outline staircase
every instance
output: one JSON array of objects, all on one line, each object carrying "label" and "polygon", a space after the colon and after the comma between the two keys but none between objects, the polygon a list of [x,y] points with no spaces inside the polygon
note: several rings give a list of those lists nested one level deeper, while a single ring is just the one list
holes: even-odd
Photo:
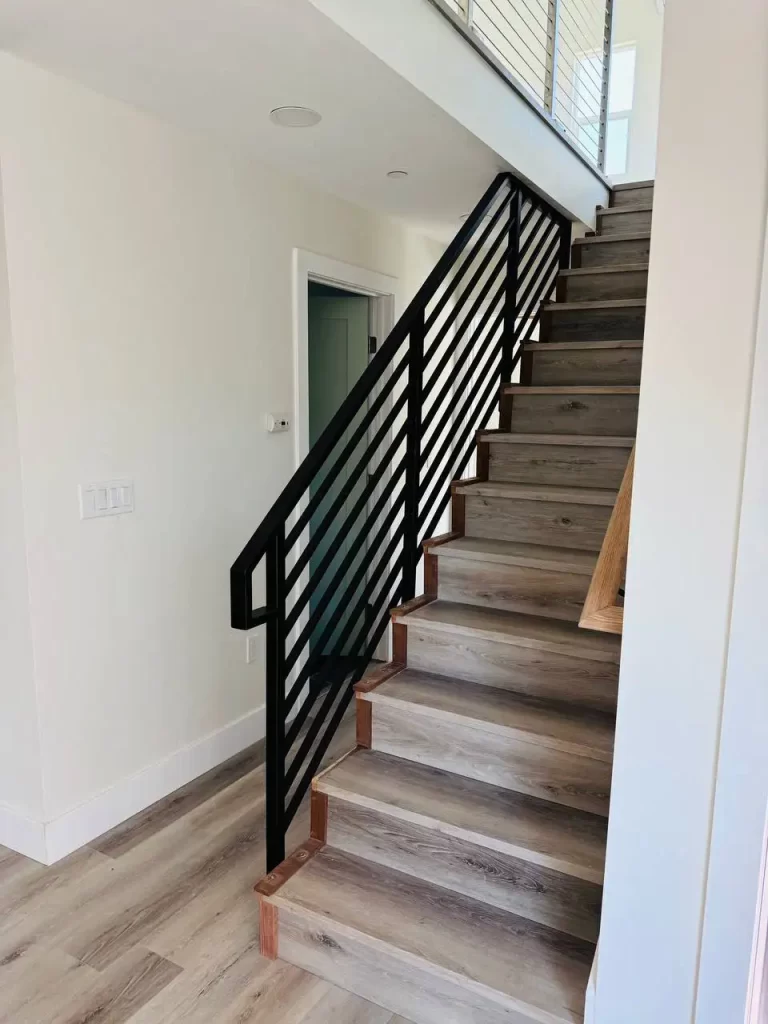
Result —
[{"label": "staircase", "polygon": [[420,1024],[559,1024],[581,1022],[599,927],[620,647],[619,636],[580,630],[577,624],[636,431],[653,183],[616,187],[609,209],[597,211],[597,233],[573,241],[571,267],[560,271],[555,301],[542,307],[540,340],[525,345],[518,382],[502,387],[500,428],[478,436],[477,477],[453,483],[451,533],[425,542],[425,593],[393,612],[394,660],[364,677],[356,686],[357,748],[312,782],[312,837],[259,883],[262,950],[306,969]]}]

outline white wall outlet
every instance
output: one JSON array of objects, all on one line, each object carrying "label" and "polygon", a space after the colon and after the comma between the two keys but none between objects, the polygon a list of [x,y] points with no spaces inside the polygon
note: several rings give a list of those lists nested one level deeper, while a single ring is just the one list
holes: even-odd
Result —
[{"label": "white wall outlet", "polygon": [[246,639],[246,662],[250,664],[261,660],[263,647],[262,642],[262,636],[261,632],[255,632],[248,635]]},{"label": "white wall outlet", "polygon": [[80,516],[82,520],[99,517],[124,514],[134,511],[134,481],[123,479],[84,484],[79,485]]},{"label": "white wall outlet", "polygon": [[267,429],[269,433],[285,432],[290,429],[290,418],[286,415],[269,413],[267,416]]}]

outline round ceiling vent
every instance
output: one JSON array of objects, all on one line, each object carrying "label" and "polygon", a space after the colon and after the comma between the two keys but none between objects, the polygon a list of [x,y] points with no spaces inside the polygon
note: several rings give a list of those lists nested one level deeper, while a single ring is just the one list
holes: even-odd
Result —
[{"label": "round ceiling vent", "polygon": [[269,116],[271,121],[278,126],[289,128],[303,128],[315,126],[323,119],[317,111],[310,108],[299,106],[281,106],[271,110]]},{"label": "round ceiling vent", "polygon": [[408,171],[402,170],[394,169],[396,170],[390,170],[386,175],[388,178],[397,180],[407,178],[408,176]]}]

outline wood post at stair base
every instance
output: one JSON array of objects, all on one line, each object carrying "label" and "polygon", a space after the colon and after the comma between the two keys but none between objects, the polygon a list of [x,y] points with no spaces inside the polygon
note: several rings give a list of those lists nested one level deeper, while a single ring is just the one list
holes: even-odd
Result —
[{"label": "wood post at stair base", "polygon": [[372,704],[359,693],[356,696],[356,741],[359,748],[371,749],[372,743]]},{"label": "wood post at stair base", "polygon": [[261,896],[259,897],[260,909],[259,940],[260,954],[267,959],[274,960],[278,958],[278,908]]},{"label": "wood post at stair base", "polygon": [[327,840],[328,802],[327,794],[314,789],[311,791],[310,816],[310,834],[311,838],[325,844]]}]

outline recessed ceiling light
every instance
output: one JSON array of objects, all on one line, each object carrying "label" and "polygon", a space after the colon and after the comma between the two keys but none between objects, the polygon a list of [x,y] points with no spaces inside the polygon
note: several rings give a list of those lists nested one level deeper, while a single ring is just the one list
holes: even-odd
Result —
[{"label": "recessed ceiling light", "polygon": [[322,117],[318,112],[310,108],[299,106],[281,106],[271,110],[269,116],[271,121],[280,127],[297,128],[311,127],[316,125],[321,121]]},{"label": "recessed ceiling light", "polygon": [[387,173],[387,177],[391,179],[402,179],[408,177],[408,172],[404,170],[392,170]]}]

